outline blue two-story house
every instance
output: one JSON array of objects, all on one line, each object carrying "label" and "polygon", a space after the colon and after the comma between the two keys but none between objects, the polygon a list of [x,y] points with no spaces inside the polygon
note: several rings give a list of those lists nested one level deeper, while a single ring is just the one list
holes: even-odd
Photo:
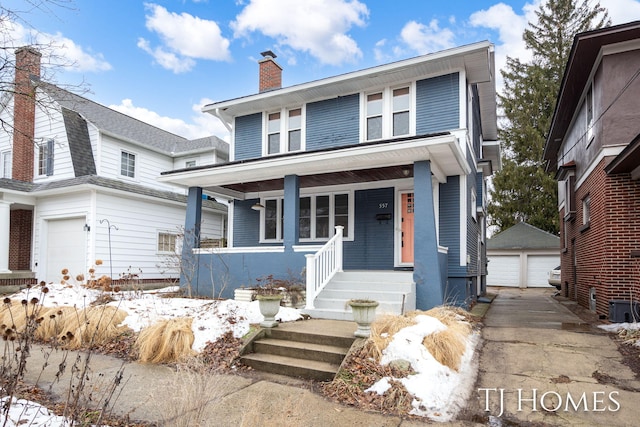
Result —
[{"label": "blue two-story house", "polygon": [[[486,179],[500,167],[500,149],[497,137],[494,49],[490,42],[481,42],[289,87],[281,87],[281,69],[270,50],[260,62],[260,93],[204,106],[204,111],[218,117],[231,131],[230,160],[227,164],[187,168],[163,173],[160,180],[190,188],[185,225],[186,234],[183,252],[183,284],[199,294],[230,297],[234,288],[255,285],[260,277],[297,278],[306,285],[306,310],[316,317],[349,318],[344,302],[351,298],[369,298],[381,301],[379,310],[401,312],[416,308],[427,309],[444,303],[467,304],[484,291],[486,271],[485,231]],[[200,206],[206,195],[230,200],[227,248],[199,248]]]}]

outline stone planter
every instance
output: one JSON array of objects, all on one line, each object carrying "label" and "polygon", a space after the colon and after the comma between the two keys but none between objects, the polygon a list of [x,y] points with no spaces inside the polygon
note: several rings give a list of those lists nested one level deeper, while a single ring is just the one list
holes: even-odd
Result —
[{"label": "stone planter", "polygon": [[280,307],[280,303],[283,297],[280,293],[275,295],[257,295],[256,298],[259,303],[259,308],[261,313],[264,317],[264,319],[260,324],[260,326],[268,328],[275,327],[279,324],[276,322],[275,317],[279,311]]},{"label": "stone planter", "polygon": [[352,310],[354,320],[358,326],[354,334],[356,337],[367,338],[370,336],[371,332],[370,326],[375,318],[376,307],[380,304],[376,301],[368,300],[350,300],[348,303]]}]

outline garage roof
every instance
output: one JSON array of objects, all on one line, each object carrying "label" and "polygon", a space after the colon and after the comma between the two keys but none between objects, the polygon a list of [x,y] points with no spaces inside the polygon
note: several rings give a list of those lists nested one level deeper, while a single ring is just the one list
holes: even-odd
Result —
[{"label": "garage roof", "polygon": [[523,222],[520,222],[487,240],[487,249],[560,249],[560,239],[559,237]]}]

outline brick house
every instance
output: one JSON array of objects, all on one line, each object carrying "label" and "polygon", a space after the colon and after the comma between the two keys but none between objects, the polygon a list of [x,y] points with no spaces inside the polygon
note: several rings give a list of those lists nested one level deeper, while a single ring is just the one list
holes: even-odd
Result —
[{"label": "brick house", "polygon": [[544,153],[548,171],[555,171],[559,186],[560,238],[563,294],[604,317],[617,321],[619,312],[623,311],[622,320],[633,318],[632,300],[637,311],[640,299],[640,119],[640,21],[577,34],[575,38],[564,75]]}]

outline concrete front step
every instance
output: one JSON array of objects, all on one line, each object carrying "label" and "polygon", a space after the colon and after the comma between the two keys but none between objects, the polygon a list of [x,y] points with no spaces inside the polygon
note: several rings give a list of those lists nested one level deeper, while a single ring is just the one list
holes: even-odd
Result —
[{"label": "concrete front step", "polygon": [[241,355],[241,362],[259,371],[323,381],[332,380],[355,339],[354,332],[357,326],[351,322],[338,322],[330,320],[305,320],[305,321],[281,323],[278,327],[266,330],[263,336],[253,342],[249,347],[251,353]]},{"label": "concrete front step", "polygon": [[255,369],[260,371],[295,377],[311,379],[319,381],[332,381],[341,364],[335,364],[313,360],[302,359],[270,354],[260,353],[251,353],[241,357],[243,363]]},{"label": "concrete front step", "polygon": [[325,362],[336,365],[340,364],[348,352],[348,348],[336,346],[308,343],[267,338],[256,341],[254,345],[254,352],[259,353],[283,356],[300,359],[311,360]]}]

